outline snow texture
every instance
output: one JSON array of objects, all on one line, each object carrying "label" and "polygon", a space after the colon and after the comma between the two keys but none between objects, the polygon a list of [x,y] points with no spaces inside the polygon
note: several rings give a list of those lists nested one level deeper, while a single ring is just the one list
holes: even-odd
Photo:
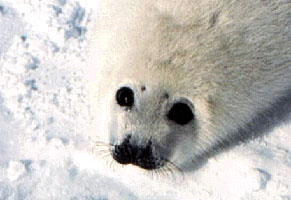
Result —
[{"label": "snow texture", "polygon": [[212,200],[259,200],[263,199],[274,200],[291,200],[291,125],[290,120],[285,120],[275,127],[264,137],[255,139],[245,144],[237,145],[226,152],[222,152],[215,157],[210,159],[202,168],[194,172],[182,174],[153,174],[131,166],[120,166],[114,163],[109,163],[100,157],[94,147],[94,139],[87,133],[94,121],[94,115],[90,108],[88,80],[85,75],[87,68],[86,62],[87,58],[88,34],[93,18],[93,13],[98,10],[98,1],[86,0],[79,1],[73,0],[1,0],[0,5],[0,148],[0,200],[29,199],[111,200],[187,200],[191,199]]}]

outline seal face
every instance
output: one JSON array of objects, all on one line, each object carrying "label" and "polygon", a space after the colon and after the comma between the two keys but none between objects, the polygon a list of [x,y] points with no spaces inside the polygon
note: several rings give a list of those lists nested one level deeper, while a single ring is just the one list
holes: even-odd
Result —
[{"label": "seal face", "polygon": [[269,109],[291,89],[291,19],[291,3],[287,1],[231,0],[178,1],[172,0],[143,1],[121,0],[103,0],[100,5],[100,10],[91,45],[90,67],[98,67],[96,84],[94,81],[93,99],[98,119],[98,134],[102,135],[111,146],[110,153],[117,162],[123,164],[133,164],[145,169],[178,169],[187,170],[193,168],[214,153],[221,151],[224,147],[242,137],[239,131],[255,120],[257,115]]},{"label": "seal face", "polygon": [[174,97],[167,91],[168,85],[163,89],[159,86],[148,85],[144,83],[137,86],[137,83],[130,83],[132,84],[122,85],[117,87],[112,103],[111,122],[112,131],[110,131],[110,143],[113,144],[111,151],[112,158],[121,164],[132,164],[148,170],[157,169],[167,166],[167,168],[172,168],[176,167],[174,163],[169,160],[170,155],[174,153],[175,148],[169,148],[169,146],[173,147],[179,143],[179,137],[189,137],[186,135],[192,135],[195,128],[195,116],[193,103],[185,97]]},{"label": "seal face", "polygon": [[[189,104],[186,99],[182,99],[173,103],[169,105],[167,101],[169,99],[169,95],[166,93],[160,97],[161,104],[167,104],[166,109],[162,110],[161,113],[147,113],[147,110],[140,112],[140,108],[135,103],[134,92],[131,88],[127,87],[122,87],[117,90],[115,99],[117,104],[121,109],[127,117],[126,118],[131,118],[135,119],[135,115],[138,115],[143,124],[148,123],[155,118],[155,115],[165,115],[160,117],[162,117],[165,124],[170,124],[167,126],[176,126],[181,127],[186,126],[194,120],[194,115],[192,110]],[[114,159],[118,162],[122,164],[133,164],[145,169],[157,169],[163,166],[168,162],[166,156],[170,151],[162,151],[161,145],[155,144],[152,140],[154,136],[150,137],[144,141],[139,134],[134,131],[130,130],[123,138],[119,144],[114,145],[112,151],[112,155]],[[145,117],[146,121],[141,120],[147,115],[151,116],[146,118]],[[134,140],[132,136],[134,134],[138,139]],[[170,134],[165,131],[163,134],[166,136]],[[130,122],[131,125],[135,123],[136,120]],[[161,105],[158,105],[156,109],[160,109]],[[141,87],[141,91],[144,91],[143,87]],[[113,139],[111,142],[116,143]],[[141,142],[135,140],[140,140],[144,142]],[[151,104],[146,106],[152,106]],[[145,104],[147,102],[142,102]],[[139,98],[143,98],[142,96]]]}]

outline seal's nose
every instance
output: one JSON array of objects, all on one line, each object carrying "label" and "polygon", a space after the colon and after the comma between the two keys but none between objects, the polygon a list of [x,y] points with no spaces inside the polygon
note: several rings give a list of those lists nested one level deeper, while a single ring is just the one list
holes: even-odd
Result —
[{"label": "seal's nose", "polygon": [[130,134],[129,136],[125,138],[123,142],[119,145],[115,145],[113,150],[112,153],[113,158],[119,163],[122,164],[133,164],[145,169],[155,169],[160,167],[160,166],[157,161],[159,160],[153,155],[153,150],[152,143],[150,140],[145,147],[140,147],[136,145],[131,144],[130,140],[131,138]]}]

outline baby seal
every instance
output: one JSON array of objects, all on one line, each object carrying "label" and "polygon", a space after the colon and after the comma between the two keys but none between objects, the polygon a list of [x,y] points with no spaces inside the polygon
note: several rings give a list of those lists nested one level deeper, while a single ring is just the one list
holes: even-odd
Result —
[{"label": "baby seal", "polygon": [[170,0],[146,0],[142,1],[124,0],[104,0],[100,2],[100,7],[90,46],[91,50],[91,67],[96,67],[97,80],[93,96],[98,118],[98,133],[107,137],[112,157],[120,164],[131,164],[150,170],[173,166],[182,170],[197,164],[217,146],[222,147],[233,139],[236,134],[255,118],[257,114],[272,107],[273,103],[284,97],[291,88],[291,2],[286,0],[263,1],[259,0],[206,0],[202,1],[186,0],[182,1]]}]

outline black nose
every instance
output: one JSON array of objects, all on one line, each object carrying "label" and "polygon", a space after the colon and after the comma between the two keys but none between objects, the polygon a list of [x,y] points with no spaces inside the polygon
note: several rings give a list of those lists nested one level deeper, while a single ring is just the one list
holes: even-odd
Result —
[{"label": "black nose", "polygon": [[113,157],[118,163],[123,164],[133,164],[145,169],[156,169],[160,167],[162,162],[153,155],[152,145],[151,141],[148,142],[146,146],[140,147],[136,145],[132,145],[130,142],[131,136],[129,136],[119,145],[115,145],[114,150],[113,148],[112,155]]}]

